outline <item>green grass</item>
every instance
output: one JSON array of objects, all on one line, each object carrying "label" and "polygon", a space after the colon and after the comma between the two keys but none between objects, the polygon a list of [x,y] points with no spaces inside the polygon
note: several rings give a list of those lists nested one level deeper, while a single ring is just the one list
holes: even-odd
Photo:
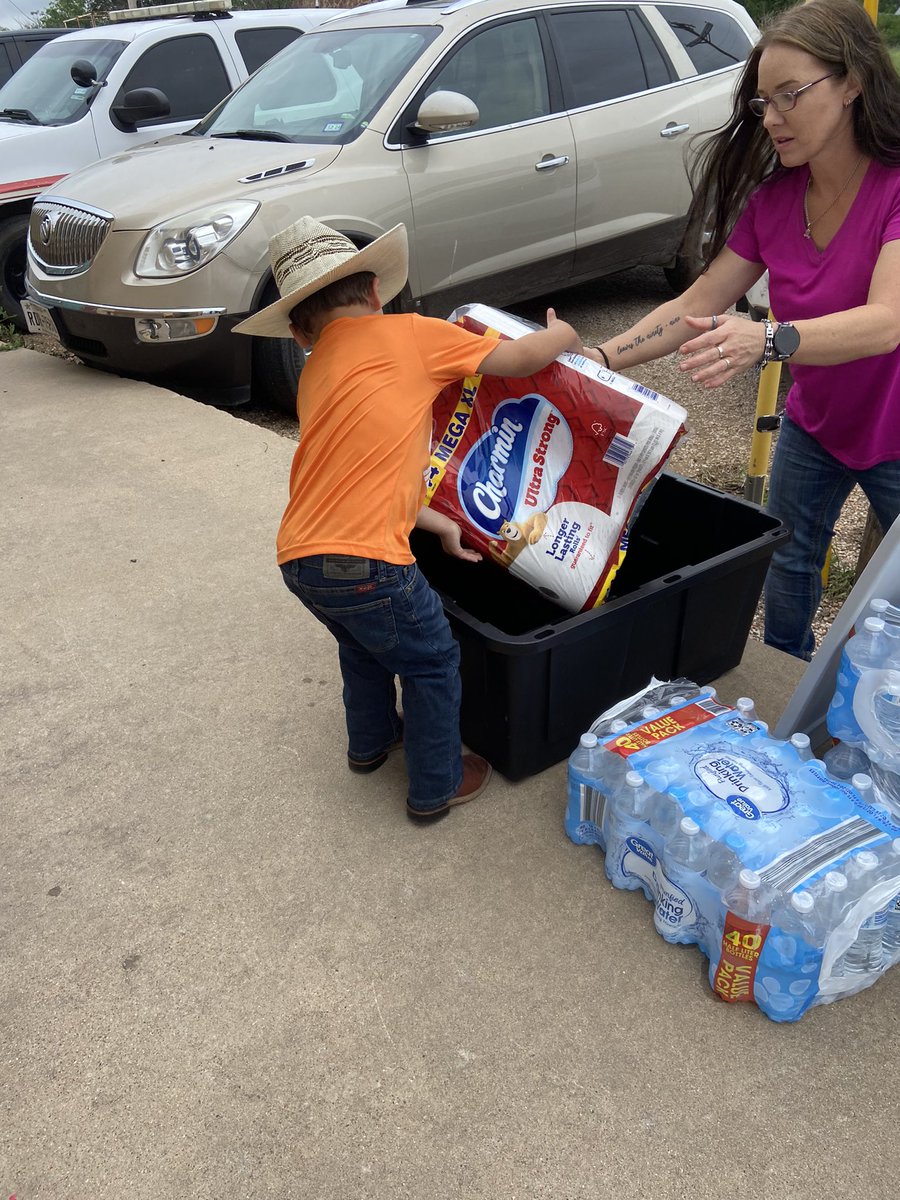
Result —
[{"label": "green grass", "polygon": [[890,54],[895,68],[900,74],[900,47],[890,47]]},{"label": "green grass", "polygon": [[10,350],[20,348],[25,345],[25,340],[12,323],[7,314],[0,308],[0,351]]}]

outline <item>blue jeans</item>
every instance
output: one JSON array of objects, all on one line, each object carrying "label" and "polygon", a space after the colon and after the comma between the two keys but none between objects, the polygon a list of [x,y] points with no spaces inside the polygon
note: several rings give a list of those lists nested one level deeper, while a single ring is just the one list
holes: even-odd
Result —
[{"label": "blue jeans", "polygon": [[364,558],[329,553],[285,562],[281,568],[285,583],[315,617],[326,626],[338,642],[350,758],[364,762],[387,750],[400,737],[401,723],[396,707],[395,675],[400,678],[403,701],[403,737],[409,785],[408,804],[421,811],[442,807],[456,792],[463,781],[459,721],[461,690],[459,671],[460,653],[440,601],[415,564],[402,566]]},{"label": "blue jeans", "polygon": [[865,470],[853,470],[840,463],[813,438],[784,417],[771,468],[767,508],[792,530],[792,540],[774,552],[765,585],[765,643],[809,661],[816,646],[811,624],[821,598],[822,586],[821,573],[841,508],[856,483],[865,493],[884,531],[888,530],[900,512],[900,461],[888,461]]}]

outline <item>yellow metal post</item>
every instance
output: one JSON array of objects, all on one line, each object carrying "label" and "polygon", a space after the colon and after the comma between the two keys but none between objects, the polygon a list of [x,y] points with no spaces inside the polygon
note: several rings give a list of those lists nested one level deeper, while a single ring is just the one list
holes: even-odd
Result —
[{"label": "yellow metal post", "polygon": [[744,483],[744,494],[747,499],[759,504],[763,503],[772,443],[772,432],[758,429],[760,418],[775,415],[781,375],[781,363],[773,362],[764,367],[759,380],[755,421],[752,435],[749,461]]}]

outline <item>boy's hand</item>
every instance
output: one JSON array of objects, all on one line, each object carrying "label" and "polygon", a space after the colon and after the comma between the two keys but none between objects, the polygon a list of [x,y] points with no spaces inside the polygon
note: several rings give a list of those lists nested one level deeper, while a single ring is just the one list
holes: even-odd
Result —
[{"label": "boy's hand", "polygon": [[483,556],[478,552],[462,545],[460,527],[453,522],[449,522],[451,527],[442,531],[439,535],[443,551],[451,556],[470,562],[480,562]]},{"label": "boy's hand", "polygon": [[556,332],[562,334],[567,331],[570,338],[571,344],[565,345],[565,350],[575,353],[583,353],[583,346],[580,337],[572,327],[565,322],[558,319],[553,308],[548,308],[547,313],[547,329],[552,329]]},{"label": "boy's hand", "polygon": [[451,556],[470,562],[480,562],[483,556],[475,550],[463,547],[461,540],[461,530],[458,524],[449,517],[424,505],[417,515],[416,526],[438,536],[444,552]]}]

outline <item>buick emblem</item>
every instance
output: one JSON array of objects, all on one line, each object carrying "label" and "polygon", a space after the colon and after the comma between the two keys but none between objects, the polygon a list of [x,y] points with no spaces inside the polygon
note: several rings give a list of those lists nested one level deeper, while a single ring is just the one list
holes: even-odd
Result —
[{"label": "buick emblem", "polygon": [[47,247],[50,244],[55,223],[55,213],[46,213],[41,219],[39,227],[39,237],[42,244]]}]

